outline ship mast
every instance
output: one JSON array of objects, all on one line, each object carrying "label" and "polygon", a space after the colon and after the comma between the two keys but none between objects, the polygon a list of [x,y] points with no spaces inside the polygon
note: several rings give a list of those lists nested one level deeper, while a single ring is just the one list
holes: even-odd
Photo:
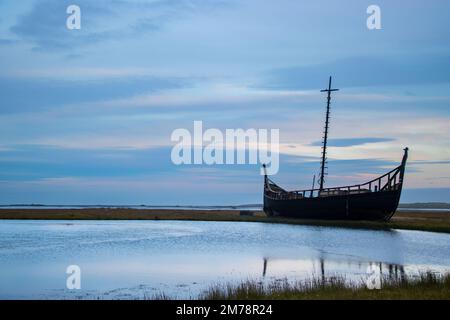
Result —
[{"label": "ship mast", "polygon": [[322,191],[324,187],[325,165],[326,167],[326,157],[327,151],[326,153],[328,135],[329,123],[330,108],[331,96],[331,92],[337,91],[340,89],[332,89],[331,86],[332,81],[332,77],[330,75],[328,89],[321,90],[321,92],[327,92],[327,104],[326,117],[324,133],[323,141],[322,154],[321,170],[320,179],[320,191]]}]

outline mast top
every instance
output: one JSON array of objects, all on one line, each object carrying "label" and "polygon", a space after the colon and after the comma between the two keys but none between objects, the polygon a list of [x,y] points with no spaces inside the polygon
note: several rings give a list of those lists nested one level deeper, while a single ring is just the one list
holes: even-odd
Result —
[{"label": "mast top", "polygon": [[320,91],[323,92],[328,92],[329,96],[330,94],[330,93],[335,91],[339,91],[339,89],[332,89],[331,86],[332,81],[332,77],[330,75],[329,80],[329,84],[328,89],[324,89]]}]

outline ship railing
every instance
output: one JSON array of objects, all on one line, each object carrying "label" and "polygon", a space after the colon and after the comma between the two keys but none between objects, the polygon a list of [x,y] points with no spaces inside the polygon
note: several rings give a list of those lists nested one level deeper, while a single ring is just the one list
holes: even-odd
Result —
[{"label": "ship railing", "polygon": [[401,171],[403,167],[401,164],[400,166],[383,175],[368,182],[361,184],[339,187],[335,187],[320,189],[311,189],[291,191],[286,191],[276,185],[274,182],[267,178],[265,190],[266,195],[274,199],[281,200],[285,200],[298,199],[310,197],[323,197],[343,195],[349,195],[398,190],[402,186]]}]

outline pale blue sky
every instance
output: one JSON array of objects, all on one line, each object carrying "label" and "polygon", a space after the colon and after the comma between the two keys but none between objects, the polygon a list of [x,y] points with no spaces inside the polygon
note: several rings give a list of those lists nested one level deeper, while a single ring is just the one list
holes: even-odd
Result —
[{"label": "pale blue sky", "polygon": [[[261,202],[262,184],[258,166],[175,166],[170,162],[171,132],[178,128],[192,129],[194,120],[202,120],[207,128],[253,128],[280,129],[281,165],[275,180],[289,188],[305,188],[310,186],[313,175],[318,173],[325,100],[319,90],[326,86],[328,75],[334,75],[334,85],[340,88],[332,103],[331,143],[328,186],[361,182],[394,166],[401,160],[403,146],[412,148],[403,201],[450,201],[450,30],[448,1],[401,1],[197,0],[116,0],[112,1],[64,0],[0,0],[0,203],[111,204],[232,204]],[[82,30],[66,29],[66,9],[69,4],[79,4],[82,14]],[[368,30],[366,9],[372,3],[381,7],[382,30]]]}]

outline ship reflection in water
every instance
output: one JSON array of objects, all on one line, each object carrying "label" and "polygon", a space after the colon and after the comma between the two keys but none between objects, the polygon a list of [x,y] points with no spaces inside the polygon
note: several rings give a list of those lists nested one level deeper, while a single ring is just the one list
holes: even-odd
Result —
[{"label": "ship reflection in water", "polygon": [[[277,260],[275,259],[263,258],[263,262],[262,275],[263,279],[270,278],[277,280],[275,276],[271,276],[270,267],[272,264],[274,269],[284,269],[289,265],[294,268],[297,267],[297,272],[311,275],[305,278],[309,280],[314,279],[323,282],[337,277],[346,280],[358,283],[360,281],[366,281],[373,271],[379,279],[400,280],[404,279],[408,276],[404,266],[396,264],[392,264],[380,262],[365,262],[348,260],[346,261],[338,261],[328,260],[321,258],[317,260],[303,261]],[[421,272],[418,268],[416,272]]]},{"label": "ship reflection in water", "polygon": [[[337,277],[350,281],[365,281],[370,270],[379,271],[383,276],[400,277],[416,275],[423,271],[450,272],[450,235],[429,232],[407,231],[376,231],[291,225],[235,222],[153,221],[0,221],[0,299],[140,299],[151,298],[163,292],[172,298],[193,298],[213,285],[242,282],[249,279],[268,282],[286,280],[290,282]],[[69,265],[78,265],[81,270],[81,290],[67,290],[66,285],[67,275],[66,270]]]}]

